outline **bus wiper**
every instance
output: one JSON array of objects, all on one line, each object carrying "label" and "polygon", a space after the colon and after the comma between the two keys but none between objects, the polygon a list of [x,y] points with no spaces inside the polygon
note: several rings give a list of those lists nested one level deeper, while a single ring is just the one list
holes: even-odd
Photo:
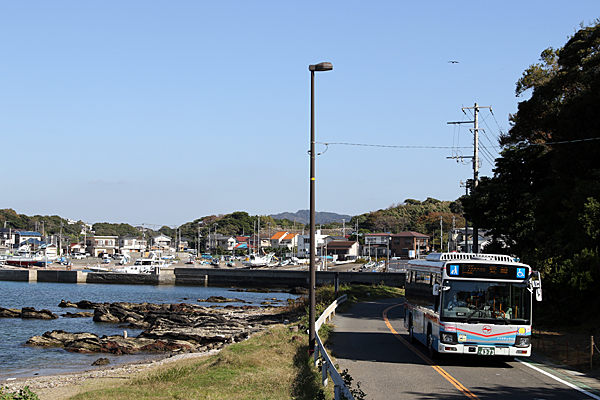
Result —
[{"label": "bus wiper", "polygon": [[502,319],[503,321],[504,319],[505,324],[508,325],[510,324],[510,321],[503,315],[499,314],[495,314],[495,315],[499,315]]},{"label": "bus wiper", "polygon": [[467,323],[477,312],[481,311],[486,304],[484,301],[473,313],[472,313],[466,318],[464,322]]}]

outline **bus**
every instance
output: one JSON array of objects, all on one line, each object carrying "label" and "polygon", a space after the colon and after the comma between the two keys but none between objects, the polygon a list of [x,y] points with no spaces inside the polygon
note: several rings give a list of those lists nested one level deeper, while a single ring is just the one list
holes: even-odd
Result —
[{"label": "bus", "polygon": [[404,323],[411,343],[422,342],[427,348],[431,359],[440,353],[516,357],[531,356],[531,339],[532,305],[534,293],[537,301],[542,301],[541,279],[538,272],[532,271],[531,267],[508,255],[464,253],[432,253],[423,260],[410,260],[406,268],[405,301],[404,305],[405,315]]}]

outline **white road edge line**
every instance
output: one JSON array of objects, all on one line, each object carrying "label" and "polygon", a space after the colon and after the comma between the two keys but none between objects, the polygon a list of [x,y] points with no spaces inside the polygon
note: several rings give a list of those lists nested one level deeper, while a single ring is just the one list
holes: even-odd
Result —
[{"label": "white road edge line", "polygon": [[575,385],[561,379],[541,369],[536,367],[529,363],[521,360],[517,358],[516,361],[517,361],[555,380],[576,390],[596,400],[600,400],[600,397],[593,394]]}]

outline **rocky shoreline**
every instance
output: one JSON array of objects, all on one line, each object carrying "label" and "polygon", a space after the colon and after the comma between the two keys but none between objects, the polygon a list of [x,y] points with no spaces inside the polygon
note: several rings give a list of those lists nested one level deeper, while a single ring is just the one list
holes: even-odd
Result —
[{"label": "rocky shoreline", "polygon": [[[58,307],[93,310],[93,322],[119,324],[124,330],[123,335],[101,336],[87,332],[72,333],[59,330],[50,331],[38,336],[31,337],[26,344],[31,346],[46,347],[61,347],[70,352],[85,353],[108,353],[117,355],[150,352],[200,353],[221,348],[225,345],[243,340],[253,333],[264,329],[270,325],[282,322],[287,317],[280,313],[275,313],[272,309],[253,306],[226,306],[222,308],[215,308],[185,303],[172,304],[132,303],[93,303],[85,300],[75,303],[63,300]],[[40,318],[58,318],[55,314],[48,315],[47,309],[37,312]],[[136,337],[129,337],[126,328],[144,330]],[[67,313],[63,316],[72,316],[84,317],[92,314],[86,311],[82,313]],[[20,316],[24,317],[26,308],[22,309]],[[16,310],[12,310],[15,317],[19,315]],[[235,301],[235,299],[220,299],[224,301]],[[27,310],[31,314],[36,310]]]}]

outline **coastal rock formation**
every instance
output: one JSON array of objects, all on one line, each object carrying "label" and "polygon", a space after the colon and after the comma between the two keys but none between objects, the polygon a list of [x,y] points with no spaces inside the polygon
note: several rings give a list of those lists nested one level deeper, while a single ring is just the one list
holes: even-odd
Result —
[{"label": "coastal rock formation", "polygon": [[243,340],[253,333],[263,329],[267,326],[282,321],[282,315],[275,315],[264,309],[250,306],[236,307],[230,306],[223,309],[214,309],[186,303],[157,305],[148,303],[137,304],[133,303],[85,304],[94,308],[93,321],[127,325],[135,329],[145,329],[138,337],[116,336],[99,336],[91,333],[70,333],[59,330],[44,333],[42,336],[34,336],[28,340],[27,345],[47,347],[52,346],[62,347],[69,352],[127,354],[146,351],[153,352],[199,352],[220,348],[225,345]]},{"label": "coastal rock formation", "polygon": [[21,316],[21,311],[19,310],[13,309],[9,309],[0,307],[0,318],[17,318]]},{"label": "coastal rock formation", "polygon": [[245,303],[247,302],[241,299],[232,299],[226,298],[222,296],[211,296],[206,299],[198,299],[198,302],[210,302],[217,303],[236,302]]},{"label": "coastal rock formation", "polygon": [[66,312],[66,313],[61,315],[61,316],[71,318],[80,318],[93,317],[94,315],[93,313],[89,312],[80,312],[74,313]]},{"label": "coastal rock formation", "polygon": [[0,307],[0,318],[17,318],[40,319],[56,319],[59,317],[57,315],[46,309],[40,310],[35,310],[35,308],[29,307],[24,307],[20,310],[14,309],[8,309]]},{"label": "coastal rock formation", "polygon": [[98,359],[91,364],[93,366],[99,366],[106,365],[110,364],[110,360],[107,358],[102,358],[102,357]]},{"label": "coastal rock formation", "polygon": [[46,309],[39,310],[39,311],[32,307],[23,307],[21,311],[21,318],[40,319],[58,319],[57,315]]}]

